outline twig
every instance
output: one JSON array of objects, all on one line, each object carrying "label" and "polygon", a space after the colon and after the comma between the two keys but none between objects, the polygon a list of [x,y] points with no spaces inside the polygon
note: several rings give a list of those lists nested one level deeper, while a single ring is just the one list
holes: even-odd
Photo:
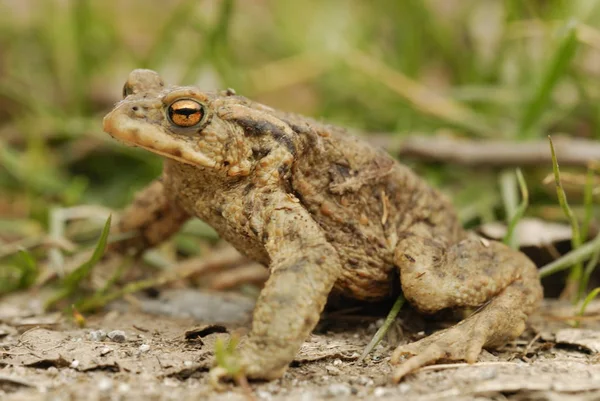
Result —
[{"label": "twig", "polygon": [[[369,137],[369,142],[383,147],[392,153],[396,153],[402,157],[408,157],[431,161],[437,161],[471,166],[475,165],[480,166],[502,167],[509,166],[535,166],[551,163],[551,156],[547,150],[547,142],[542,140],[522,142],[503,140],[472,140],[439,136],[411,136],[401,141],[395,140],[393,136],[387,138],[383,135],[379,134]],[[553,141],[561,153],[561,165],[586,167],[589,162],[600,159],[600,142],[581,138],[558,138]]]},{"label": "twig", "polygon": [[236,263],[245,259],[235,249],[231,248],[200,259],[196,258],[187,260],[174,267],[165,274],[154,278],[132,282],[117,290],[104,294],[98,295],[83,301],[78,306],[78,310],[85,312],[99,308],[110,302],[127,294],[133,293],[150,288],[163,286],[169,283],[186,279],[198,274],[204,274],[222,269],[224,266]]}]

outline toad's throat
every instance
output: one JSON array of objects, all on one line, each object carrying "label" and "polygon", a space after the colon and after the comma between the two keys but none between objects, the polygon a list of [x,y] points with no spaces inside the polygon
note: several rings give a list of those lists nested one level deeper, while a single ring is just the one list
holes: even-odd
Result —
[{"label": "toad's throat", "polygon": [[128,145],[143,148],[153,153],[175,160],[179,162],[201,167],[216,168],[216,162],[205,155],[201,152],[188,149],[178,141],[152,124],[139,120],[133,120],[129,116],[119,113],[119,108],[105,116],[103,123],[103,129],[114,138]]}]

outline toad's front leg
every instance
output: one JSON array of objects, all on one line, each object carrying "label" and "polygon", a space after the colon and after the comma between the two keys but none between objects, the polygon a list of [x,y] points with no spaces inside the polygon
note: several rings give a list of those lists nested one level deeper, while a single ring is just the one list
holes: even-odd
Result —
[{"label": "toad's front leg", "polygon": [[161,243],[177,232],[190,216],[176,204],[170,201],[162,179],[154,181],[141,191],[136,194],[134,202],[121,214],[117,225],[113,228],[112,233],[133,233],[132,237],[121,241],[112,243],[109,247],[110,251],[125,252],[132,249],[136,254]]},{"label": "toad's front leg", "polygon": [[260,295],[254,313],[252,328],[248,338],[240,350],[243,364],[247,377],[257,379],[274,379],[282,376],[298,351],[301,345],[316,325],[327,300],[328,295],[342,270],[337,252],[326,240],[320,228],[304,208],[282,193],[280,199],[272,200],[273,209],[264,212],[265,220],[263,232],[265,247],[270,258],[270,277]]}]

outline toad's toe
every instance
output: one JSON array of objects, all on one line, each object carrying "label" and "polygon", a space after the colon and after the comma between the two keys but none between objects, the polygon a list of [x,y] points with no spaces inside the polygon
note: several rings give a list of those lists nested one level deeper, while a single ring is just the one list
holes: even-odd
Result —
[{"label": "toad's toe", "polygon": [[[455,326],[448,329],[437,332],[425,338],[413,343],[397,347],[392,355],[391,362],[399,365],[395,370],[393,376],[393,381],[398,382],[406,375],[424,366],[432,364],[440,360],[464,360],[470,363],[474,363],[479,355],[488,338],[489,331],[482,327],[477,325],[477,320],[473,319],[464,321]],[[402,363],[402,357],[410,357]]]}]

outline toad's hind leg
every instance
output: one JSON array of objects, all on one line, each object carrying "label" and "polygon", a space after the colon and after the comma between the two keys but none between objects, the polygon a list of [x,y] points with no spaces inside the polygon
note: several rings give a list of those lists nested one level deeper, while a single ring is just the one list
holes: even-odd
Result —
[{"label": "toad's hind leg", "polygon": [[403,292],[406,298],[421,311],[431,313],[447,308],[480,307],[476,312],[456,325],[413,343],[397,347],[392,356],[392,363],[399,363],[402,356],[413,355],[410,359],[401,364],[394,373],[394,380],[398,381],[408,373],[438,360],[465,360],[470,363],[475,362],[482,349],[498,347],[523,333],[528,315],[533,311],[542,297],[542,290],[535,265],[523,254],[494,241],[486,241],[472,235],[453,245],[447,246],[442,237],[434,237],[426,225],[414,227],[398,245],[395,258],[400,271]]}]

